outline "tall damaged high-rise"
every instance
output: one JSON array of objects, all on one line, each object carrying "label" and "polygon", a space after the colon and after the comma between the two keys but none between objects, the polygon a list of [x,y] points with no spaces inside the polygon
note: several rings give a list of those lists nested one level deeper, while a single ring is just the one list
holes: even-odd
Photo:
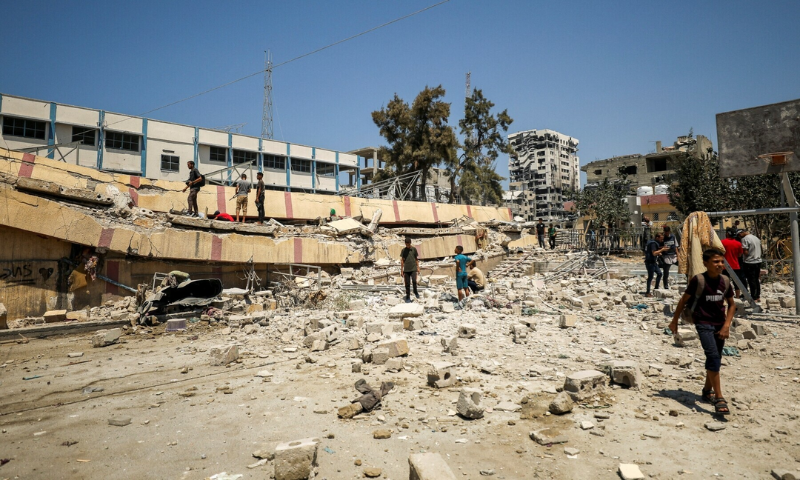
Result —
[{"label": "tall damaged high-rise", "polygon": [[515,216],[521,216],[530,222],[542,218],[547,222],[560,222],[566,219],[569,213],[564,208],[565,195],[570,190],[578,190],[580,181],[579,173],[578,140],[574,138],[552,130],[543,129],[518,132],[509,135],[509,142],[514,151],[509,158],[510,190],[522,197],[522,201],[516,202]]}]

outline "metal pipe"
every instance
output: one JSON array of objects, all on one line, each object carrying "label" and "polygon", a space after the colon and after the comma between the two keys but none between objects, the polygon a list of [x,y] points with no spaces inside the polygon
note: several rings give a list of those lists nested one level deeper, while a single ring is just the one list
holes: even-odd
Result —
[{"label": "metal pipe", "polygon": [[[796,210],[790,214],[791,235],[794,284],[796,309],[796,314],[800,315],[800,228],[798,225],[798,214]],[[798,203],[789,180],[788,174],[784,172],[781,179],[782,187],[788,205],[797,208]]]},{"label": "metal pipe", "polygon": [[724,211],[718,212],[705,212],[710,217],[740,216],[773,214],[790,213],[795,213],[800,212],[800,207],[776,207],[774,208],[755,209],[747,210]]}]

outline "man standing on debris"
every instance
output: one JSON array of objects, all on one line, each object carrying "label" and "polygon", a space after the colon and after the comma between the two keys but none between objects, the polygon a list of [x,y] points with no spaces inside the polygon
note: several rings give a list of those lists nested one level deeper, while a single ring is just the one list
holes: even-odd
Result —
[{"label": "man standing on debris", "polygon": [[[671,232],[671,228],[665,225],[663,228],[663,245],[666,249],[662,255],[663,267],[663,288],[668,290],[668,279],[671,266],[677,264],[678,262],[677,250],[678,246],[676,238]],[[658,288],[658,281],[656,284],[656,288]]]},{"label": "man standing on debris", "polygon": [[661,233],[657,233],[654,238],[649,241],[645,249],[645,264],[648,274],[645,296],[652,297],[651,288],[651,282],[654,276],[656,277],[655,288],[658,288],[660,282],[662,277],[662,272],[658,264],[658,258],[668,248],[660,246],[664,235]]},{"label": "man standing on debris", "polygon": [[705,367],[707,372],[705,385],[702,391],[702,400],[714,404],[716,414],[725,415],[731,413],[721,391],[720,375],[721,357],[725,341],[730,336],[730,327],[736,308],[729,279],[721,275],[724,268],[724,253],[715,249],[709,249],[703,252],[703,262],[707,272],[694,276],[689,282],[686,290],[678,304],[669,327],[673,334],[678,333],[678,321],[687,305],[691,305],[691,321],[695,322],[695,327],[706,357]]},{"label": "man standing on debris", "polygon": [[248,202],[248,196],[251,190],[251,183],[247,179],[247,175],[242,173],[241,179],[237,184],[237,188],[235,196],[236,198],[236,222],[240,222],[240,209],[242,213],[241,222],[244,222],[247,214]]},{"label": "man standing on debris", "polygon": [[265,193],[265,185],[263,181],[263,173],[258,171],[257,175],[256,198],[256,205],[258,213],[258,225],[263,225],[264,221],[265,213],[264,207]]},{"label": "man standing on debris", "polygon": [[199,211],[197,201],[197,195],[204,183],[204,178],[195,166],[194,161],[188,161],[187,164],[189,171],[189,178],[186,183],[186,186],[183,190],[183,192],[190,188],[190,192],[188,196],[188,216],[198,216]]},{"label": "man standing on debris", "polygon": [[545,234],[545,225],[542,218],[539,218],[538,222],[535,227],[536,228],[537,240],[540,248],[546,249],[544,240]]},{"label": "man standing on debris", "polygon": [[556,243],[557,232],[557,228],[552,222],[549,226],[548,231],[549,243],[551,250],[555,249]]},{"label": "man standing on debris", "polygon": [[406,294],[405,297],[405,302],[410,303],[411,284],[413,283],[413,293],[418,300],[419,296],[417,288],[417,275],[419,274],[420,270],[418,254],[418,250],[411,245],[411,238],[405,238],[405,247],[401,252],[401,274],[404,280]]},{"label": "man standing on debris", "polygon": [[456,278],[457,290],[459,301],[463,300],[470,295],[470,292],[468,282],[468,274],[466,266],[470,259],[467,256],[463,255],[463,247],[459,244],[455,249]]},{"label": "man standing on debris", "polygon": [[484,290],[486,283],[486,279],[482,271],[478,268],[475,260],[471,260],[466,264],[469,270],[467,275],[467,279],[468,285],[472,292],[475,293]]},{"label": "man standing on debris", "polygon": [[[742,278],[742,273],[739,259],[743,254],[742,243],[735,239],[736,231],[732,228],[728,228],[726,231],[726,238],[721,241],[725,249],[725,258],[737,278],[746,283],[746,280]],[[735,298],[739,298],[741,296],[741,292],[736,284],[734,283]],[[723,270],[722,274],[728,276],[729,276],[727,270]]]},{"label": "man standing on debris", "polygon": [[747,280],[748,291],[755,302],[760,302],[760,274],[762,259],[761,260],[762,249],[760,239],[747,230],[743,230],[739,235],[741,239],[741,243],[744,254],[743,259],[744,264],[739,266]]}]

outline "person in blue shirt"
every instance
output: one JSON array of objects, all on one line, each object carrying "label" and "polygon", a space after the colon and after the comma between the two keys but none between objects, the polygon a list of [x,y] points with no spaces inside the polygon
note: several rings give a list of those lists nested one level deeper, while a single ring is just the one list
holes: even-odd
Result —
[{"label": "person in blue shirt", "polygon": [[467,264],[470,260],[470,258],[463,254],[463,247],[460,245],[455,248],[456,279],[457,287],[457,291],[459,302],[470,295],[470,290],[468,284],[468,277]]}]

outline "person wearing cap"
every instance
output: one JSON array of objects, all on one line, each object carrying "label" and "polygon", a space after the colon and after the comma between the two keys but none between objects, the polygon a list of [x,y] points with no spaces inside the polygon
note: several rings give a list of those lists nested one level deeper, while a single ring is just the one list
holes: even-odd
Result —
[{"label": "person wearing cap", "polygon": [[755,302],[760,302],[760,295],[761,291],[759,278],[760,274],[762,260],[761,256],[762,252],[761,243],[760,239],[746,230],[742,230],[739,236],[741,240],[743,252],[743,263],[740,267],[746,279],[749,292]]},{"label": "person wearing cap", "polygon": [[215,211],[211,219],[215,220],[233,222],[234,220],[232,216],[226,213],[220,213],[220,211]]},{"label": "person wearing cap", "polygon": [[[740,280],[744,281],[740,267],[739,259],[743,253],[741,242],[735,239],[736,231],[732,228],[728,228],[726,231],[726,238],[721,241],[721,242],[725,249],[725,259],[730,266],[732,271]],[[737,284],[734,281],[735,297],[738,298],[742,295]],[[722,275],[730,276],[727,269],[722,271]]]},{"label": "person wearing cap", "polygon": [[416,248],[411,245],[411,238],[405,238],[405,247],[401,252],[401,274],[404,280],[406,294],[404,299],[406,303],[410,303],[411,284],[413,283],[413,291],[416,298],[419,299],[417,287],[417,276],[420,271],[418,252]]}]

